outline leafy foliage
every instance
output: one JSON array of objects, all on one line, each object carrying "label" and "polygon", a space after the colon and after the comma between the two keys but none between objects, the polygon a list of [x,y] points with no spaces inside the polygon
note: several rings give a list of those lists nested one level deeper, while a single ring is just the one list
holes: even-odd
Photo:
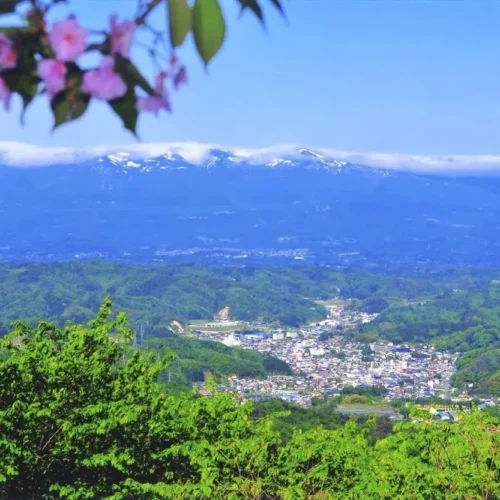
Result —
[{"label": "leafy foliage", "polygon": [[265,378],[269,372],[281,373],[287,375],[292,374],[289,366],[284,362],[273,356],[239,348],[230,348],[220,343],[208,341],[204,341],[185,337],[173,336],[168,338],[158,339],[152,339],[147,345],[147,349],[164,356],[171,352],[175,353],[177,357],[169,368],[169,374],[168,379],[178,384],[188,386],[196,382],[203,382],[207,373],[212,374],[217,380],[232,375],[236,375],[242,378]]},{"label": "leafy foliage", "polygon": [[82,70],[74,64],[69,71],[68,80],[72,82],[66,90],[54,96],[51,100],[51,107],[54,118],[54,123],[53,130],[61,125],[79,118],[86,112],[90,101],[90,95],[86,94],[81,91],[81,85],[83,74]]},{"label": "leafy foliage", "polygon": [[176,47],[182,44],[185,38],[191,29],[192,23],[192,19],[191,10],[186,0],[169,0],[168,3],[169,29],[172,47]]},{"label": "leafy foliage", "polygon": [[194,37],[195,43],[199,54],[206,65],[220,49],[224,41],[226,28],[223,14],[220,6],[218,0],[195,0],[192,17]]},{"label": "leafy foliage", "polygon": [[[175,397],[163,393],[156,380],[167,365],[165,361],[153,362],[127,348],[131,333],[122,314],[110,321],[110,303],[106,302],[88,328],[69,324],[63,331],[43,321],[35,330],[19,323],[12,335],[21,343],[4,338],[1,345],[10,354],[0,365],[0,372],[3,382],[0,394],[0,497],[39,498],[43,496],[66,498],[140,498],[150,496],[165,498],[205,498],[212,491],[222,492],[236,481],[243,485],[251,479],[243,469],[239,475],[235,467],[239,463],[251,464],[252,474],[264,470],[266,456],[276,440],[266,422],[249,421],[249,406],[237,406],[230,396],[197,399],[191,394]],[[228,446],[236,439],[242,446]]]},{"label": "leafy foliage", "polygon": [[253,410],[253,416],[259,418],[270,416],[274,417],[274,428],[279,432],[283,442],[288,443],[293,437],[294,432],[298,430],[309,431],[319,427],[329,430],[339,429],[349,421],[354,421],[361,428],[366,430],[368,442],[374,444],[377,440],[385,437],[392,431],[393,425],[392,421],[386,416],[373,417],[368,415],[360,414],[350,416],[337,411],[338,402],[346,403],[340,398],[325,399],[314,398],[310,407],[306,408],[293,403],[286,402],[282,400],[270,399],[255,403]]},{"label": "leafy foliage", "polygon": [[131,335],[123,313],[111,320],[111,303],[107,300],[87,327],[69,323],[63,330],[42,320],[35,329],[19,322],[11,335],[1,340],[0,378],[0,497],[29,499],[48,498],[93,498],[238,499],[346,498],[359,499],[427,499],[500,498],[500,436],[497,417],[477,412],[462,416],[457,424],[422,419],[419,423],[404,422],[396,425],[392,434],[373,441],[374,420],[368,420],[361,426],[350,420],[342,427],[331,429],[319,426],[306,431],[296,430],[284,445],[274,424],[279,415],[272,410],[258,416],[251,404],[239,404],[230,396],[213,393],[208,397],[199,397],[192,393],[171,395],[157,381],[169,366],[170,358],[149,359],[129,347]]}]

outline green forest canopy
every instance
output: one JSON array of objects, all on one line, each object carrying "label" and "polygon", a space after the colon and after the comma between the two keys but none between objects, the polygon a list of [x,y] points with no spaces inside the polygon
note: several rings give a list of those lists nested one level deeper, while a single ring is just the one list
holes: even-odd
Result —
[{"label": "green forest canopy", "polygon": [[149,359],[130,346],[132,336],[123,313],[111,320],[111,304],[107,301],[89,327],[71,324],[60,330],[53,324],[42,322],[35,328],[18,322],[12,336],[0,340],[0,497],[31,499],[135,498],[194,499],[275,499],[316,498],[461,500],[465,498],[500,499],[500,429],[497,417],[475,411],[453,424],[428,420],[428,413],[417,415],[421,421],[397,423],[393,432],[379,440],[369,426],[376,426],[373,420],[360,427],[352,421],[334,431],[318,426],[306,431],[294,431],[285,445],[274,424],[275,416],[267,410],[256,416],[252,403],[239,404],[229,395],[218,395],[209,380],[210,397],[199,397],[194,393],[170,394],[158,380],[169,367],[169,357],[158,360],[156,355]]},{"label": "green forest canopy", "polygon": [[289,375],[292,373],[290,367],[283,361],[268,354],[236,347],[227,347],[221,343],[178,336],[173,336],[165,338],[154,338],[147,342],[147,349],[164,357],[170,352],[177,354],[168,371],[168,380],[181,386],[189,387],[194,383],[203,382],[208,372],[218,380],[233,375],[243,378],[266,378],[269,373]]},{"label": "green forest canopy", "polygon": [[103,296],[110,294],[118,308],[128,313],[132,326],[147,322],[151,333],[161,336],[166,334],[171,320],[175,319],[183,322],[199,319],[211,319],[222,307],[229,306],[232,317],[242,320],[260,319],[295,326],[323,318],[327,311],[314,300],[331,298],[340,295],[365,301],[366,308],[380,309],[380,302],[374,304],[374,299],[401,298],[413,299],[426,295],[435,295],[454,288],[476,288],[486,284],[495,271],[458,271],[454,270],[411,272],[404,270],[387,274],[320,267],[274,268],[213,268],[193,265],[167,264],[142,266],[108,262],[77,263],[79,262],[18,265],[0,265],[0,326],[4,333],[8,331],[10,322],[17,319],[36,320],[41,317],[63,323],[67,320],[82,322],[89,320],[101,304]]}]

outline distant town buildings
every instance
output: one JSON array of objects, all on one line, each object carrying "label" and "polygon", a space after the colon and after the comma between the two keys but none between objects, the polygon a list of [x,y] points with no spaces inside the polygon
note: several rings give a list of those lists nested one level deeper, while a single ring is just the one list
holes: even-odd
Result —
[{"label": "distant town buildings", "polygon": [[292,376],[272,375],[264,380],[242,379],[231,376],[226,389],[238,394],[242,398],[278,397],[308,405],[313,397],[338,394],[345,386],[375,386],[387,388],[386,399],[406,399],[448,395],[451,389],[450,380],[455,371],[456,354],[438,352],[430,345],[410,346],[378,341],[369,345],[349,339],[345,334],[361,323],[370,322],[376,315],[346,309],[341,302],[327,307],[330,315],[327,319],[316,324],[295,329],[275,329],[264,335],[247,335],[233,331],[227,331],[228,321],[216,323],[226,331],[211,331],[196,330],[195,335],[200,338],[218,341],[230,346],[238,345],[245,348],[271,354],[288,363],[294,372]]}]

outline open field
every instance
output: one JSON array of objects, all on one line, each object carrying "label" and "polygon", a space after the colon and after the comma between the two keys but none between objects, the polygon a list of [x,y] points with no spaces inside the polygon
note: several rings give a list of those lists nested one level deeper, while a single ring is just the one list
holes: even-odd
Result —
[{"label": "open field", "polygon": [[331,306],[335,306],[347,304],[345,300],[337,299],[329,299],[327,300],[318,300],[314,302],[325,307]]},{"label": "open field", "polygon": [[212,321],[194,321],[189,323],[188,329],[192,331],[193,330],[204,332],[228,332],[240,330],[244,329],[247,325],[243,323],[223,324],[218,325]]},{"label": "open field", "polygon": [[339,405],[337,409],[338,412],[348,414],[366,414],[385,415],[390,416],[398,414],[397,410],[387,405],[380,404],[368,405],[364,405],[349,404],[345,405]]}]

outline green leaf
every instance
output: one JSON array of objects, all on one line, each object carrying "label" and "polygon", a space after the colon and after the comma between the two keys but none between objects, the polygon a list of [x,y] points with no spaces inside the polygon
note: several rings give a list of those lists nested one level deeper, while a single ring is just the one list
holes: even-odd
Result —
[{"label": "green leaf", "polygon": [[136,136],[136,129],[138,114],[136,106],[136,95],[133,86],[128,86],[127,92],[125,96],[119,99],[108,101],[113,110],[121,119],[125,128],[130,131]]},{"label": "green leaf", "polygon": [[127,59],[122,57],[121,55],[116,55],[115,69],[122,77],[127,84],[128,87],[133,86],[131,87],[138,86],[150,95],[154,95],[155,91],[154,89],[131,61]]},{"label": "green leaf", "polygon": [[270,0],[273,5],[278,9],[283,16],[285,15],[284,10],[281,3],[281,0]]},{"label": "green leaf", "polygon": [[241,6],[241,12],[248,8],[249,9],[256,15],[263,25],[264,23],[264,17],[262,9],[260,6],[259,2],[256,0],[239,0],[239,2]]},{"label": "green leaf", "polygon": [[7,14],[15,12],[15,9],[17,5],[22,0],[0,0],[0,15],[5,14]]},{"label": "green leaf", "polygon": [[10,90],[20,95],[23,101],[23,110],[21,114],[21,123],[24,123],[24,118],[26,109],[37,93],[40,80],[37,74],[37,64],[36,55],[39,51],[40,42],[33,32],[28,29],[20,28],[12,28],[8,35],[14,45],[17,55],[17,67],[11,70],[5,71],[3,74],[5,81]]},{"label": "green leaf", "polygon": [[28,27],[22,28],[7,28],[5,33],[13,43],[18,56],[18,66],[31,66],[36,67],[37,65],[36,56],[41,55],[44,57],[51,57],[51,52],[48,48],[48,45],[43,42],[43,38],[39,34],[39,33]]},{"label": "green leaf", "polygon": [[7,26],[9,27],[0,27],[0,33],[1,33],[10,38],[12,38],[16,36],[19,32],[23,31],[27,31],[27,28],[23,28],[17,27]]},{"label": "green leaf", "polygon": [[195,42],[198,52],[206,65],[220,49],[223,43],[225,36],[225,22],[218,0],[196,0],[193,10],[193,30]]},{"label": "green leaf", "polygon": [[51,107],[54,117],[54,123],[53,130],[63,124],[77,119],[83,115],[87,109],[90,100],[90,96],[85,94],[65,91],[54,96],[51,102]]},{"label": "green leaf", "polygon": [[192,23],[192,17],[191,10],[186,0],[167,0],[168,9],[170,40],[173,48],[182,44],[186,36],[191,29]]},{"label": "green leaf", "polygon": [[37,94],[39,79],[35,71],[24,72],[18,69],[7,71],[2,75],[6,84],[12,92],[18,93],[21,97],[23,101],[23,110],[21,116],[21,123],[24,124],[24,117],[26,109]]},{"label": "green leaf", "polygon": [[54,125],[53,130],[65,123],[76,119],[82,116],[87,109],[91,97],[81,91],[82,80],[84,73],[75,63],[67,63],[67,76],[66,74],[67,89],[53,97],[51,101],[51,106],[54,117]]}]

